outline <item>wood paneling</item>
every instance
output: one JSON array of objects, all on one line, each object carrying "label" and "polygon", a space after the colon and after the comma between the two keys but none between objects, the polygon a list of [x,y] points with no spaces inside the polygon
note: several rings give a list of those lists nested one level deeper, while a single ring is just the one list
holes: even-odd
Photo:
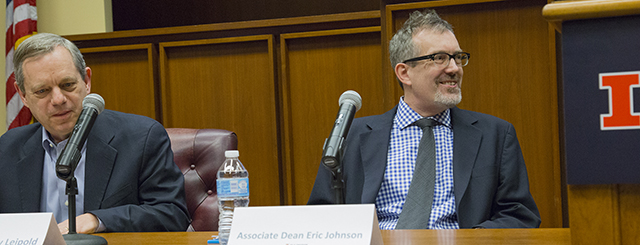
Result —
[{"label": "wood paneling", "polygon": [[622,184],[618,186],[619,196],[620,224],[621,233],[620,244],[640,244],[640,220],[640,184]]},{"label": "wood paneling", "polygon": [[494,115],[512,123],[516,129],[529,174],[530,189],[540,211],[542,219],[542,227],[562,227],[561,176],[559,150],[557,89],[555,67],[555,39],[548,24],[540,13],[547,0],[527,1],[444,1],[389,5],[385,13],[393,15],[385,23],[392,26],[391,33],[400,28],[411,12],[427,8],[434,8],[441,17],[453,25],[455,33],[462,49],[471,53],[470,64],[464,68],[463,101],[457,106],[461,108]]},{"label": "wood paneling", "polygon": [[281,204],[278,152],[278,124],[276,118],[276,86],[274,74],[274,44],[272,35],[255,36],[160,43],[161,88],[163,101],[164,127],[199,128],[216,128],[229,130],[237,133],[240,158],[250,174],[251,206],[276,205]]},{"label": "wood paneling", "polygon": [[620,234],[619,223],[620,215],[618,189],[618,185],[588,185],[580,186],[570,185],[568,190],[570,225],[572,230],[572,241],[576,244],[597,244],[601,245],[616,244],[620,244]]},{"label": "wood paneling", "polygon": [[92,73],[91,92],[100,94],[105,99],[105,108],[113,110],[147,116],[160,121],[160,115],[156,114],[155,73],[155,51],[152,44],[139,44],[137,45],[109,46],[96,48],[87,48],[81,49],[88,67],[92,68]]},{"label": "wood paneling", "polygon": [[[154,84],[147,87],[156,98],[136,97],[128,99],[129,105],[137,100],[152,105],[155,100],[156,119],[166,127],[209,128],[227,129],[237,133],[242,160],[251,173],[251,206],[294,204],[286,199],[285,176],[294,176],[284,164],[294,161],[285,155],[285,147],[293,144],[284,138],[284,99],[281,67],[275,54],[281,55],[278,36],[282,34],[293,40],[294,50],[307,40],[312,40],[313,57],[319,57],[323,63],[322,49],[328,48],[330,54],[326,57],[337,56],[334,49],[345,50],[350,54],[344,61],[356,61],[365,63],[340,65],[357,71],[347,79],[363,78],[372,83],[380,83],[379,73],[380,11],[368,11],[328,15],[249,21],[125,31],[70,36],[66,37],[84,50],[99,53],[112,46],[123,45],[129,46],[138,43],[149,43],[149,58],[149,66],[156,70],[149,73]],[[322,116],[330,122],[321,124],[329,128],[337,111],[337,97],[347,88],[335,89],[330,99],[322,95],[315,101],[305,100],[304,104],[336,105],[331,107],[330,116]],[[127,60],[126,53],[121,57],[114,57],[112,67],[105,67],[109,72],[95,72],[119,78],[119,72],[138,71]],[[303,185],[312,185],[319,161],[314,159],[312,173],[299,178]],[[110,79],[116,81],[109,89],[127,88],[129,80],[121,79]],[[329,133],[328,128],[321,136],[309,139],[318,142],[321,151],[322,142]],[[331,74],[340,61],[322,68],[324,73]],[[314,152],[296,151],[299,155],[320,155],[314,148]],[[306,119],[300,122],[287,122],[286,127],[306,123]],[[325,80],[314,74],[315,83],[320,84]],[[304,204],[308,197],[307,193],[298,195]],[[293,196],[293,184],[289,181],[289,197]],[[352,36],[361,41],[346,40],[341,36]],[[373,59],[366,59],[371,52],[379,55]],[[305,86],[306,79],[302,79],[295,86]],[[365,93],[365,101],[367,96],[380,97],[372,93]],[[365,58],[352,58],[365,53]],[[99,61],[104,55],[90,59]],[[300,70],[294,65],[294,72],[305,72]],[[125,112],[129,108],[114,108]],[[357,46],[363,46],[363,50],[357,51]],[[301,37],[308,34],[314,37]],[[348,41],[341,45],[341,40]],[[366,72],[359,67],[367,68]]]},{"label": "wood paneling", "polygon": [[633,244],[640,244],[640,234],[637,233],[640,228],[640,184],[613,184],[611,185],[570,185],[568,190],[570,225],[572,232],[572,241],[576,244],[600,244],[604,245]]},{"label": "wood paneling", "polygon": [[[308,198],[319,166],[324,140],[328,136],[339,108],[338,98],[346,90],[358,91],[363,99],[362,109],[355,114],[359,117],[383,113],[396,105],[402,92],[388,63],[387,44],[394,32],[414,9],[435,8],[442,17],[453,24],[461,47],[473,55],[465,71],[462,108],[491,114],[510,121],[516,127],[527,165],[533,195],[540,209],[544,227],[562,227],[561,173],[560,169],[555,49],[555,33],[541,16],[541,9],[547,0],[442,0],[387,5],[383,12],[375,11],[254,21],[248,21],[70,36],[83,51],[94,72],[92,91],[102,94],[107,101],[107,108],[150,116],[162,122],[165,127],[216,128],[231,130],[238,134],[241,159],[251,173],[251,206],[305,204]],[[620,210],[635,209],[634,204],[621,201]],[[637,220],[622,219],[625,225],[637,228]],[[636,200],[633,189],[629,189],[627,199]],[[630,233],[622,233],[622,239],[635,239]]]},{"label": "wood paneling", "polygon": [[381,70],[380,27],[370,27],[353,29],[298,33],[281,34],[282,83],[285,169],[286,176],[287,204],[306,204],[310,194],[320,162],[324,141],[329,135],[339,108],[338,98],[345,90],[355,90],[360,94],[363,100],[362,108],[356,113],[356,117],[383,113],[386,109],[382,102],[383,98],[393,96],[384,90]]}]

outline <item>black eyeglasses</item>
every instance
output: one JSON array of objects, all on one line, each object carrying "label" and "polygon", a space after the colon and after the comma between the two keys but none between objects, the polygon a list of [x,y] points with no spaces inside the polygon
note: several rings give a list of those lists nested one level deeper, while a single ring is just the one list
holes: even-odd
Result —
[{"label": "black eyeglasses", "polygon": [[467,65],[470,57],[470,54],[466,52],[457,52],[452,55],[447,53],[441,52],[443,53],[438,53],[412,58],[404,61],[401,63],[413,62],[423,60],[431,60],[437,65],[441,67],[445,67],[449,65],[450,60],[453,58],[459,67],[463,67]]}]

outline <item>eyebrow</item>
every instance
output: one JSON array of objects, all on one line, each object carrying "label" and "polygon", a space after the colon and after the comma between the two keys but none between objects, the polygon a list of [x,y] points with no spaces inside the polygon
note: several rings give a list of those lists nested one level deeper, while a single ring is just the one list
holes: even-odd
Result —
[{"label": "eyebrow", "polygon": [[[50,86],[48,83],[44,82],[45,83],[36,84],[29,89],[33,89],[33,91],[37,91],[43,88],[50,87]],[[78,81],[75,77],[71,76],[63,77],[57,85],[59,85],[63,83],[71,81],[74,82],[78,82]],[[27,89],[25,86],[25,90]]]}]

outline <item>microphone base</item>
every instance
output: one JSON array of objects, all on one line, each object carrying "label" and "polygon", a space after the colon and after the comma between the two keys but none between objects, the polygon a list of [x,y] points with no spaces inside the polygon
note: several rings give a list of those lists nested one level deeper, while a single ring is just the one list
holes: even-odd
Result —
[{"label": "microphone base", "polygon": [[106,245],[108,244],[106,240],[102,237],[93,235],[83,234],[64,234],[63,237],[67,245]]}]

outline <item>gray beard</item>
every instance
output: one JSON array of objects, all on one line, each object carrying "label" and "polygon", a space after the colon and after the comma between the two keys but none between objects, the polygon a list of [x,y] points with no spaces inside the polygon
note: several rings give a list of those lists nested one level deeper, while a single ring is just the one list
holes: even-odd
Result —
[{"label": "gray beard", "polygon": [[439,104],[445,105],[447,108],[451,108],[455,106],[460,103],[462,98],[461,91],[459,87],[455,88],[452,88],[448,90],[449,94],[445,95],[440,92],[440,90],[437,91],[435,95],[435,102]]}]

